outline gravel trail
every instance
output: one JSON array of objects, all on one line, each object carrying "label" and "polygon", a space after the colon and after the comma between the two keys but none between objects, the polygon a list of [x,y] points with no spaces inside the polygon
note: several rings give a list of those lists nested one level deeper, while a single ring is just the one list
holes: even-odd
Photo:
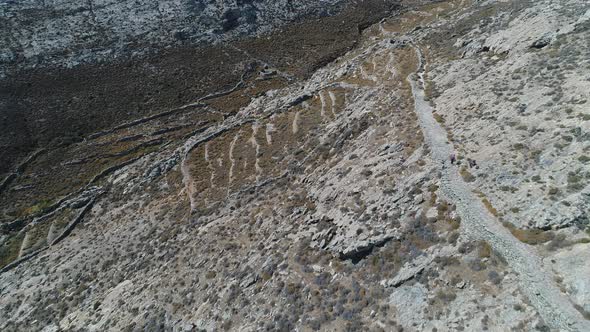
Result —
[{"label": "gravel trail", "polygon": [[590,331],[590,321],[586,320],[574,307],[568,298],[561,292],[552,278],[553,274],[551,270],[543,265],[542,259],[537,254],[533,248],[519,241],[489,212],[469,185],[464,181],[458,172],[458,168],[450,163],[450,156],[454,150],[447,138],[447,133],[433,117],[433,109],[425,99],[423,84],[424,63],[421,51],[415,47],[420,62],[418,71],[407,78],[411,85],[415,104],[415,111],[418,117],[425,139],[431,150],[431,156],[441,172],[441,181],[440,188],[445,196],[456,205],[462,221],[461,227],[465,234],[471,238],[487,241],[493,249],[501,255],[518,275],[522,291],[528,297],[548,326],[563,331]]}]

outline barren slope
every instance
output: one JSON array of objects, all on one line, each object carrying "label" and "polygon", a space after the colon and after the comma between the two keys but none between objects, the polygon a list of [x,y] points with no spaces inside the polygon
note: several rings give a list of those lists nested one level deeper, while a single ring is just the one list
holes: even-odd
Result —
[{"label": "barren slope", "polygon": [[[301,58],[316,52],[278,47],[276,53],[265,51],[274,47],[259,40],[223,46],[252,61],[232,81],[204,94],[189,93],[186,101],[85,136],[85,140],[34,154],[0,189],[0,207],[7,211],[1,228],[0,330],[181,331],[293,331],[486,331],[588,331],[590,281],[585,277],[589,247],[588,224],[588,125],[587,88],[590,8],[584,1],[545,1],[526,2],[449,0],[432,3],[404,1],[399,12],[366,28],[354,39],[355,45],[337,57],[314,57],[302,73]],[[307,36],[293,34],[291,41]]]}]

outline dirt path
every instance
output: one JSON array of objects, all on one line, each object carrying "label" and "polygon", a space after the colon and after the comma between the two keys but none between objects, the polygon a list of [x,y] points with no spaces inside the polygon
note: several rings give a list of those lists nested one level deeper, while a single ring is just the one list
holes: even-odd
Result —
[{"label": "dirt path", "polygon": [[494,216],[489,213],[479,198],[473,192],[471,187],[464,182],[456,167],[450,163],[449,157],[454,149],[448,141],[446,132],[436,121],[433,116],[433,109],[425,99],[423,84],[424,63],[422,55],[419,49],[415,48],[419,57],[420,63],[418,71],[407,78],[411,85],[415,104],[415,108],[425,139],[431,150],[431,156],[441,172],[441,190],[448,200],[456,204],[458,212],[462,219],[462,228],[465,234],[471,238],[487,241],[495,251],[502,255],[513,270],[518,274],[522,291],[530,300],[546,323],[551,327],[559,330],[574,331],[590,331],[590,321],[584,319],[565,295],[561,293],[552,278],[553,273],[543,266],[542,260],[535,252],[533,248],[517,240]]}]

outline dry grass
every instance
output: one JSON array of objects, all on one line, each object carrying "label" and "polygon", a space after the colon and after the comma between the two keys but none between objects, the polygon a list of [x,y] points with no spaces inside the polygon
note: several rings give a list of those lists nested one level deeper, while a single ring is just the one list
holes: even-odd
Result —
[{"label": "dry grass", "polygon": [[35,204],[25,209],[19,213],[19,216],[22,217],[37,214],[46,209],[52,205],[52,201],[50,200],[41,200]]},{"label": "dry grass", "polygon": [[478,244],[478,257],[484,259],[482,258],[487,258],[491,257],[492,252],[492,248],[491,247],[486,241],[480,241]]},{"label": "dry grass", "polygon": [[443,116],[439,114],[435,113],[433,113],[433,116],[438,123],[443,124],[444,124],[445,120]]},{"label": "dry grass", "polygon": [[475,190],[474,193],[481,199],[483,204],[490,213],[496,217],[500,217],[501,216],[497,209],[495,208],[489,200],[484,193],[478,190]]},{"label": "dry grass", "polygon": [[524,243],[531,245],[543,244],[553,239],[555,235],[553,232],[540,230],[536,229],[520,229],[511,223],[505,222],[502,224],[519,240]]},{"label": "dry grass", "polygon": [[465,181],[468,182],[473,182],[477,179],[464,167],[463,166],[460,170],[460,174]]},{"label": "dry grass", "polygon": [[487,198],[483,198],[482,201],[482,202],[486,208],[490,213],[496,217],[500,216],[497,210],[498,209],[495,209],[491,203]]},{"label": "dry grass", "polygon": [[[420,6],[420,12],[416,11],[409,11],[384,22],[383,27],[386,31],[404,34],[412,31],[415,27],[427,24],[441,17],[445,17],[454,11],[461,8],[463,1],[459,0],[453,0],[449,1],[439,2]],[[429,15],[423,15],[424,12],[431,14]],[[411,3],[407,5],[415,5],[415,3]]]},{"label": "dry grass", "polygon": [[18,258],[19,253],[24,236],[23,234],[19,234],[10,239],[0,247],[0,268],[4,267]]},{"label": "dry grass", "polygon": [[456,218],[454,219],[449,219],[449,223],[451,228],[451,230],[456,230],[460,228],[460,219]]},{"label": "dry grass", "polygon": [[432,192],[432,193],[430,197],[429,204],[430,206],[434,206],[436,203],[438,197],[436,193]]},{"label": "dry grass", "polygon": [[[258,96],[270,90],[274,90],[286,87],[287,85],[286,80],[279,76],[277,76],[264,80],[251,79],[247,81],[246,87],[235,91],[228,95],[209,100],[206,104],[224,113],[236,114],[242,107],[248,106],[254,96]],[[257,68],[257,72],[263,69],[261,68]]]}]

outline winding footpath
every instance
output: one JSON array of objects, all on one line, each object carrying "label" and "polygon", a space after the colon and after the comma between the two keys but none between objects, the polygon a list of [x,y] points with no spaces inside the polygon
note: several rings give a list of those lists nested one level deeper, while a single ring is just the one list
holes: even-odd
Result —
[{"label": "winding footpath", "polygon": [[423,84],[424,65],[422,53],[418,48],[414,47],[419,58],[419,67],[416,73],[409,76],[408,80],[411,86],[415,104],[415,110],[426,141],[431,149],[431,157],[438,166],[441,176],[440,188],[447,199],[456,204],[458,212],[462,219],[461,226],[467,236],[474,239],[484,240],[505,259],[513,271],[517,273],[522,291],[529,299],[547,325],[561,331],[590,331],[590,321],[586,320],[574,307],[570,301],[559,289],[552,279],[553,273],[543,266],[542,259],[535,253],[534,249],[518,240],[491,214],[487,210],[481,201],[473,192],[469,185],[463,181],[457,169],[450,164],[449,157],[454,150],[452,146],[448,141],[446,132],[433,117],[433,109],[425,99]]}]

